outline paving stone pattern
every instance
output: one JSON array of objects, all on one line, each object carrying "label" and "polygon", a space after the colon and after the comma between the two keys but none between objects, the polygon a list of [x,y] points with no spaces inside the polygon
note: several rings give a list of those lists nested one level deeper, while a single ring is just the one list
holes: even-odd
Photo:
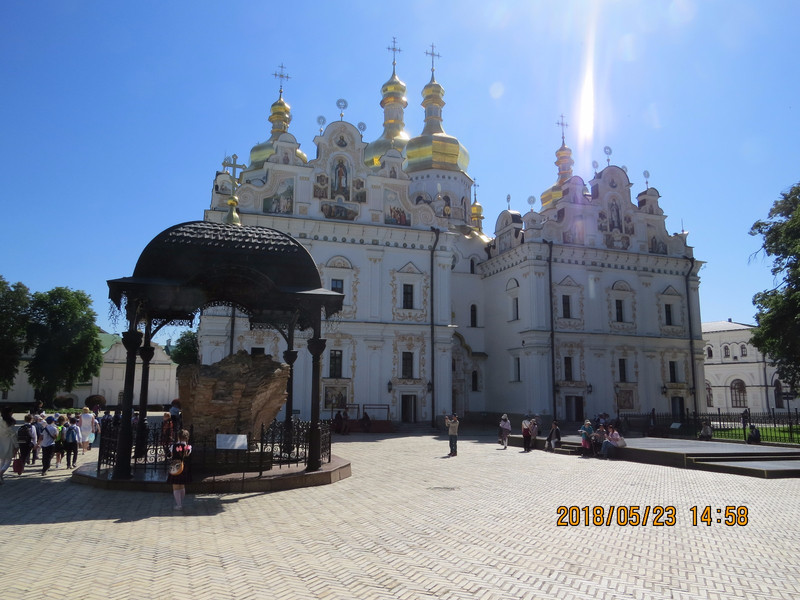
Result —
[{"label": "paving stone pattern", "polygon": [[[795,519],[800,512],[800,480],[770,480],[613,461],[604,461],[500,448],[490,437],[460,438],[458,457],[447,458],[447,437],[416,435],[404,437],[354,435],[336,439],[333,452],[352,461],[352,477],[331,485],[272,493],[189,496],[184,512],[174,512],[171,494],[99,490],[69,482],[67,470],[8,477],[0,492],[0,543],[5,561],[0,580],[3,599],[137,599],[393,599],[512,600],[546,598],[795,599],[800,597],[800,537]],[[556,526],[558,506],[676,506],[675,527]],[[690,506],[747,506],[750,518],[746,527],[692,526]]]}]

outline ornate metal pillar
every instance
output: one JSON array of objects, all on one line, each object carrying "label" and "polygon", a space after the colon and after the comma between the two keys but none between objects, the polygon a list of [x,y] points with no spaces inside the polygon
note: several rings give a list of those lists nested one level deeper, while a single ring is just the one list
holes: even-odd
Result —
[{"label": "ornate metal pillar", "polygon": [[145,339],[145,345],[139,349],[139,355],[142,360],[142,367],[139,410],[139,418],[137,426],[135,454],[137,458],[144,457],[147,450],[147,425],[146,421],[148,401],[149,379],[149,369],[155,350],[149,343],[149,339]]},{"label": "ornate metal pillar", "polygon": [[321,468],[321,445],[320,416],[320,392],[321,356],[326,346],[326,340],[318,337],[318,329],[313,337],[308,342],[308,349],[312,356],[311,414],[311,418],[307,464],[307,471],[315,471]]},{"label": "ornate metal pillar", "polygon": [[123,397],[123,405],[119,436],[113,473],[113,479],[128,479],[132,478],[131,465],[132,437],[133,395],[137,353],[142,341],[142,333],[136,330],[136,319],[131,317],[129,330],[122,334],[124,348],[127,352]]},{"label": "ornate metal pillar", "polygon": [[287,396],[285,407],[284,444],[283,452],[290,453],[293,446],[293,382],[293,366],[298,356],[298,352],[291,349],[284,351],[283,356],[284,361],[289,365],[289,377],[287,381],[287,386],[286,390]]}]

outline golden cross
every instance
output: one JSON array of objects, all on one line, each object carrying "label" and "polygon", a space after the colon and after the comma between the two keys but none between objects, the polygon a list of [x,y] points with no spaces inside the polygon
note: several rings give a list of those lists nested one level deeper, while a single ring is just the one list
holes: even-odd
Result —
[{"label": "golden cross", "polygon": [[282,62],[279,67],[279,72],[273,73],[273,76],[281,80],[279,93],[282,97],[283,87],[283,80],[289,80],[290,76],[284,72],[285,68]]},{"label": "golden cross", "polygon": [[393,69],[393,73],[394,75],[396,64],[396,53],[403,51],[401,49],[397,47],[396,42],[396,37],[393,37],[392,47],[387,47],[387,50],[391,51],[393,54],[393,63],[392,61]]},{"label": "golden cross", "polygon": [[429,53],[426,49],[425,53],[426,55],[431,56],[431,61],[432,65],[431,70],[432,72],[435,71],[435,67],[434,62],[435,58],[441,58],[441,55],[435,52],[435,47],[433,43],[431,43],[431,50]]},{"label": "golden cross", "polygon": [[222,164],[224,169],[231,168],[232,170],[232,176],[234,184],[235,185],[237,178],[236,172],[237,168],[244,169],[246,168],[246,165],[241,164],[237,164],[238,155],[234,154],[230,157],[226,157]]},{"label": "golden cross", "polygon": [[556,125],[561,127],[562,133],[562,144],[565,143],[565,130],[569,125],[564,120],[565,117],[562,113],[560,116],[560,121],[556,123]]}]

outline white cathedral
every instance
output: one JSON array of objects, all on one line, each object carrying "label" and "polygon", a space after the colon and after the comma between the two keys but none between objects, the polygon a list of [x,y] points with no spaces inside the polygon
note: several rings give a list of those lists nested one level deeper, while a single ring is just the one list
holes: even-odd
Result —
[{"label": "white cathedral", "polygon": [[[271,136],[251,149],[248,165],[227,160],[216,174],[205,220],[273,228],[300,240],[317,263],[324,287],[344,294],[344,309],[322,329],[327,345],[323,359],[321,413],[325,418],[346,407],[352,419],[366,410],[373,419],[432,424],[444,413],[455,412],[466,419],[495,421],[500,413],[530,414],[576,422],[599,413],[687,412],[706,408],[696,402],[704,391],[703,347],[699,307],[699,267],[684,233],[668,235],[657,189],[648,187],[632,198],[627,172],[612,164],[593,174],[588,183],[572,173],[572,152],[563,142],[556,152],[557,181],[542,194],[540,212],[501,211],[491,232],[485,231],[483,210],[474,194],[467,149],[443,129],[444,89],[433,76],[422,90],[423,132],[413,137],[405,130],[406,85],[398,78],[394,61],[391,78],[381,87],[384,129],[380,138],[367,143],[358,128],[343,120],[331,123],[315,138],[316,156],[310,161],[289,129],[292,114],[281,90],[270,111]],[[276,330],[250,330],[247,316],[227,306],[204,309],[198,331],[202,363],[211,365],[233,352],[267,353],[280,361],[287,344]],[[311,357],[304,347],[308,335],[297,332],[293,406],[305,420],[311,413]]]}]

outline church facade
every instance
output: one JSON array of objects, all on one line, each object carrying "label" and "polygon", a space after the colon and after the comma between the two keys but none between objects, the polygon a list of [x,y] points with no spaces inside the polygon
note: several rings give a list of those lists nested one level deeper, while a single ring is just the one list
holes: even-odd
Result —
[{"label": "church facade", "polygon": [[[693,411],[704,384],[702,339],[699,310],[699,267],[684,233],[668,235],[657,189],[648,187],[633,197],[626,171],[610,164],[585,181],[572,173],[571,151],[563,141],[556,153],[557,181],[543,193],[541,211],[502,211],[489,232],[468,171],[469,155],[461,142],[443,130],[444,90],[433,75],[422,91],[424,115],[422,134],[413,137],[406,132],[406,86],[397,76],[394,62],[391,77],[380,89],[385,128],[380,138],[367,143],[358,128],[343,120],[330,123],[314,140],[316,155],[310,160],[289,130],[291,113],[281,91],[270,112],[271,137],[252,148],[247,164],[237,165],[235,155],[215,176],[206,220],[269,227],[290,234],[304,245],[317,263],[324,287],[345,294],[343,311],[325,324],[321,408],[324,418],[347,407],[352,419],[366,410],[372,418],[431,423],[446,411],[494,419],[497,414],[535,414],[575,421],[603,412]],[[246,316],[227,306],[204,309],[198,331],[202,362],[211,364],[238,350],[282,357],[287,343],[278,331],[250,329]],[[305,349],[306,333],[296,333],[294,405],[304,419],[310,415],[311,356]]]}]

